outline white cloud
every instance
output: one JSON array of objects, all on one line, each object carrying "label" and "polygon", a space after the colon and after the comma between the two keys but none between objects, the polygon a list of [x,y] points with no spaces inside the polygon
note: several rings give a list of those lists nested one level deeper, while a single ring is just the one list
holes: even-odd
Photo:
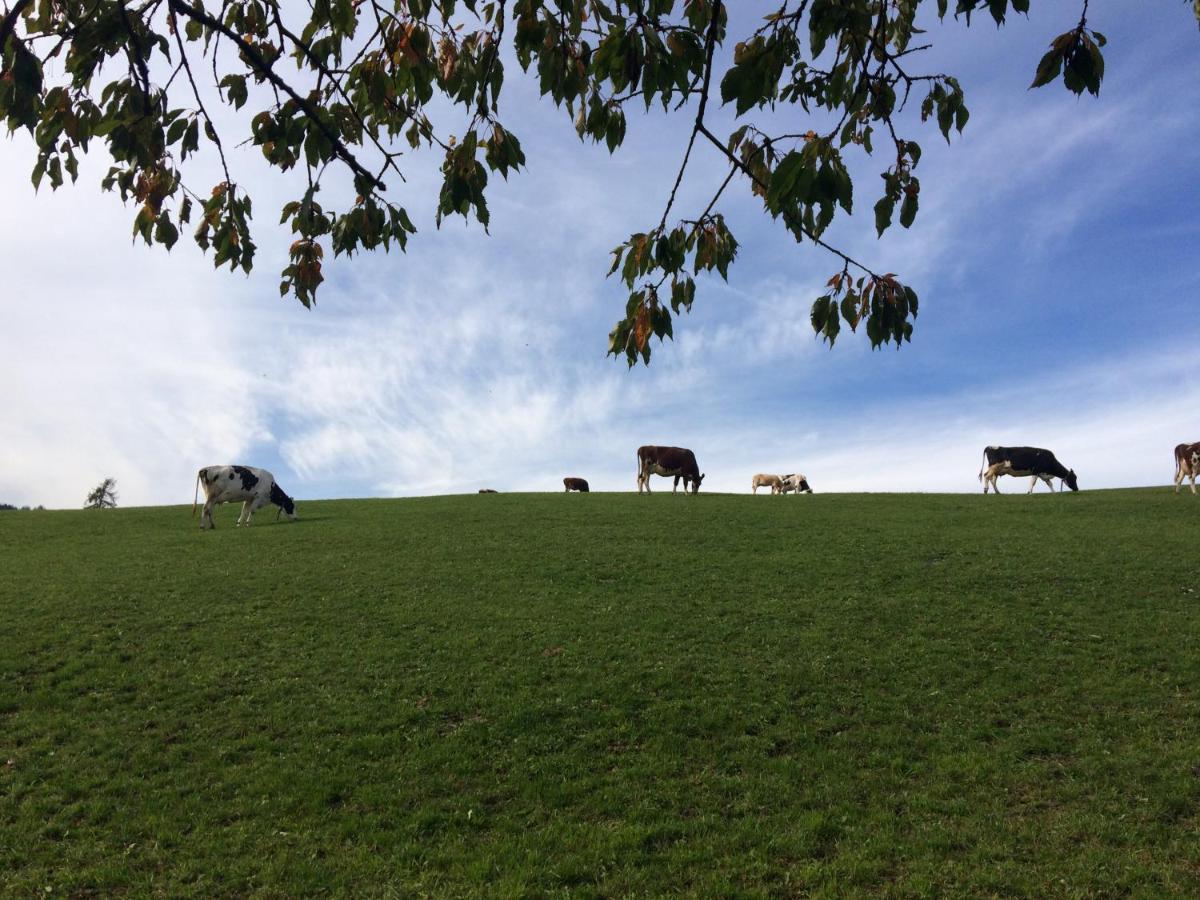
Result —
[{"label": "white cloud", "polygon": [[[976,462],[984,443],[1048,445],[1078,471],[1084,488],[1166,481],[1173,444],[1187,439],[1192,354],[1151,337],[1085,367],[1079,361],[1108,334],[1078,329],[1056,335],[1062,354],[1027,355],[1020,335],[1061,287],[1090,227],[1114,240],[1134,232],[1105,213],[1159,163],[1197,152],[1196,107],[1152,101],[1195,69],[1150,63],[1122,89],[1113,65],[1100,102],[996,86],[1012,74],[1005,61],[969,61],[982,85],[967,85],[973,116],[965,136],[946,149],[930,127],[912,129],[924,145],[922,211],[913,229],[875,240],[869,217],[882,151],[860,175],[856,220],[830,232],[835,244],[917,285],[924,300],[915,345],[884,357],[847,332],[830,353],[812,335],[807,310],[837,262],[809,244],[796,246],[743,187],[731,187],[722,206],[745,249],[728,285],[704,283],[694,313],[675,320],[676,341],[656,348],[652,368],[629,371],[604,357],[604,336],[624,306],[624,290],[604,275],[611,246],[657,222],[686,137],[686,123],[666,125],[661,115],[631,122],[630,146],[615,156],[577,143],[563,113],[536,103],[529,88],[514,91],[506,122],[521,136],[532,170],[492,186],[493,238],[456,220],[431,228],[436,161],[422,153],[402,199],[422,228],[407,253],[328,261],[321,303],[312,313],[278,297],[275,274],[288,238],[271,227],[284,187],[241,151],[240,174],[271,193],[257,197],[261,259],[252,278],[218,272],[183,243],[170,255],[129,244],[131,212],[95,189],[98,161],[86,167],[80,187],[33,198],[25,176],[32,159],[26,137],[0,144],[0,171],[19,173],[0,182],[0,292],[3,443],[0,447],[0,501],[75,506],[104,474],[118,477],[123,504],[184,501],[198,466],[218,462],[269,463],[297,496],[394,495],[478,489],[556,489],[562,475],[584,475],[598,489],[634,489],[634,449],[644,442],[692,446],[708,475],[704,489],[745,492],[755,470],[805,471],[817,490],[978,490]],[[720,156],[701,146],[674,213],[694,216],[724,173]],[[998,354],[1006,383],[981,393],[962,347]],[[1139,279],[1186,288],[1186,280],[1148,255],[1129,260]],[[1190,219],[1155,222],[1158,245],[1189,245],[1196,228]],[[998,311],[986,292],[1012,291],[1022,277],[1039,288],[1025,302]],[[1014,242],[1028,261],[1020,271],[996,271],[997,245]],[[980,32],[972,27],[968,48],[987,46]],[[993,338],[996,318],[1006,318],[1012,329]],[[1150,295],[1143,316],[1153,320],[1157,301]],[[980,286],[960,301],[957,285]]]}]

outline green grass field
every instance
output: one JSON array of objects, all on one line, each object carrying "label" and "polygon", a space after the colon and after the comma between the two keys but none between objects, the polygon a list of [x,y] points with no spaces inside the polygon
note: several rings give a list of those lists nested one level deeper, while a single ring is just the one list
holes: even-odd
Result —
[{"label": "green grass field", "polygon": [[821,495],[794,497],[534,494],[301,503],[301,522],[275,525],[269,509],[250,530],[235,529],[236,506],[221,508],[216,532],[200,533],[187,507],[0,514],[0,895],[301,896],[740,894],[1200,895],[1200,560],[1195,538],[1200,502],[1164,488],[1055,495]]}]

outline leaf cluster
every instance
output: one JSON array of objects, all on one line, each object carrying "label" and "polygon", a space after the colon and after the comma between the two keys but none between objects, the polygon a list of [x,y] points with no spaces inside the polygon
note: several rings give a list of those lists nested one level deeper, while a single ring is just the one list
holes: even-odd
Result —
[{"label": "leaf cluster", "polygon": [[[423,147],[442,155],[435,223],[456,215],[488,227],[487,190],[492,173],[506,178],[526,165],[520,139],[500,121],[506,56],[535,80],[541,94],[565,112],[580,137],[616,150],[627,136],[629,102],[688,117],[692,131],[659,225],[618,246],[614,265],[629,291],[625,315],[610,334],[610,352],[629,361],[650,359],[649,337],[671,337],[671,315],[691,308],[700,273],[727,275],[738,246],[716,205],[730,183],[750,191],[797,242],[809,242],[840,258],[847,280],[813,306],[813,328],[832,343],[838,322],[865,323],[871,343],[908,340],[917,295],[824,241],[837,212],[852,213],[855,191],[847,155],[884,147],[883,190],[874,203],[874,226],[880,236],[897,219],[907,229],[918,214],[920,145],[896,129],[915,88],[922,121],[933,119],[947,142],[970,118],[960,84],[950,73],[914,71],[922,0],[785,0],[747,33],[729,37],[729,5],[721,0],[315,0],[299,6],[268,0],[108,0],[14,0],[0,23],[0,117],[10,130],[28,132],[37,148],[32,185],[56,188],[78,177],[78,156],[101,144],[113,163],[101,183],[134,207],[133,238],[172,248],[188,225],[194,242],[219,265],[250,271],[254,263],[251,190],[230,167],[225,147],[248,142],[278,172],[303,172],[303,181],[280,215],[294,237],[280,288],[310,307],[323,280],[325,256],[406,245],[416,228],[401,202],[405,153]],[[1103,76],[1105,37],[1087,25],[1087,1],[1078,24],[1055,39],[1036,69],[1033,87],[1061,78],[1068,91],[1097,93]],[[723,157],[729,171],[703,212],[672,220],[675,197],[698,145]],[[937,15],[969,22],[982,11],[998,24],[1029,9],[1028,0],[935,0]],[[710,99],[730,106],[739,120],[733,133],[718,137],[705,119]],[[354,190],[317,202],[332,168],[347,175]],[[214,184],[193,185],[198,157],[219,162],[222,174]],[[756,118],[767,111],[788,126],[769,134]],[[236,122],[237,141],[224,142],[215,122]]]}]

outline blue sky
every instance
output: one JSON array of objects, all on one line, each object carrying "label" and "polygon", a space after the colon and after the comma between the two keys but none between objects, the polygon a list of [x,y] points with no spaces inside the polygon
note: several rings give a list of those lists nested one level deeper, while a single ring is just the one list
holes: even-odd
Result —
[{"label": "blue sky", "polygon": [[[1173,0],[1133,3],[1092,2],[1089,22],[1109,37],[1101,97],[1076,98],[1057,85],[1026,91],[1045,45],[1079,16],[1075,4],[1043,3],[998,31],[989,21],[929,23],[934,47],[916,67],[955,73],[963,84],[972,119],[948,148],[934,127],[910,120],[900,132],[922,143],[922,208],[914,227],[875,238],[871,215],[883,157],[855,162],[857,214],[831,228],[831,241],[879,270],[897,272],[923,299],[912,345],[872,353],[864,337],[844,333],[831,351],[812,336],[807,310],[838,262],[820,249],[793,243],[736,181],[721,206],[743,248],[727,283],[703,282],[694,312],[675,322],[675,341],[656,347],[651,367],[630,370],[604,355],[607,333],[625,305],[621,284],[605,277],[611,247],[658,221],[687,137],[688,118],[631,115],[627,145],[615,154],[578,141],[564,112],[552,108],[510,65],[501,120],[523,140],[529,170],[491,186],[492,235],[456,220],[433,228],[437,160],[427,153],[408,157],[408,183],[397,191],[421,229],[406,253],[332,260],[315,310],[278,298],[277,274],[289,241],[273,214],[295,186],[267,172],[249,149],[234,157],[235,178],[254,186],[259,260],[251,277],[220,272],[183,241],[171,253],[130,244],[131,211],[96,187],[105,161],[91,159],[77,186],[34,195],[27,178],[34,155],[27,135],[0,142],[0,305],[5,323],[1,338],[0,502],[72,507],[105,475],[117,477],[123,505],[188,502],[197,468],[226,461],[266,466],[299,498],[558,489],[565,474],[585,476],[600,490],[634,490],[634,449],[645,442],[690,446],[707,475],[704,489],[745,492],[754,473],[804,471],[817,491],[974,491],[984,444],[1046,445],[1077,471],[1082,489],[1169,483],[1175,443],[1200,439],[1194,305],[1200,225],[1200,37],[1189,5]],[[681,216],[698,213],[725,172],[716,153],[700,147],[675,207]],[[718,134],[733,128],[729,110],[715,112]],[[774,118],[796,123],[791,107]]]}]

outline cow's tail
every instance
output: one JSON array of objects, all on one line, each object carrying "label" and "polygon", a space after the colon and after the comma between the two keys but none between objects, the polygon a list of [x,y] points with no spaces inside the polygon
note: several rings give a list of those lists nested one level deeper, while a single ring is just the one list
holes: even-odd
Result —
[{"label": "cow's tail", "polygon": [[986,468],[987,454],[987,448],[985,447],[983,454],[983,460],[981,465],[981,469],[978,475],[978,480],[982,482],[982,476]]},{"label": "cow's tail", "polygon": [[203,470],[199,470],[197,475],[195,489],[192,513],[192,517],[195,517],[198,501],[198,495],[200,483],[203,472]]}]

